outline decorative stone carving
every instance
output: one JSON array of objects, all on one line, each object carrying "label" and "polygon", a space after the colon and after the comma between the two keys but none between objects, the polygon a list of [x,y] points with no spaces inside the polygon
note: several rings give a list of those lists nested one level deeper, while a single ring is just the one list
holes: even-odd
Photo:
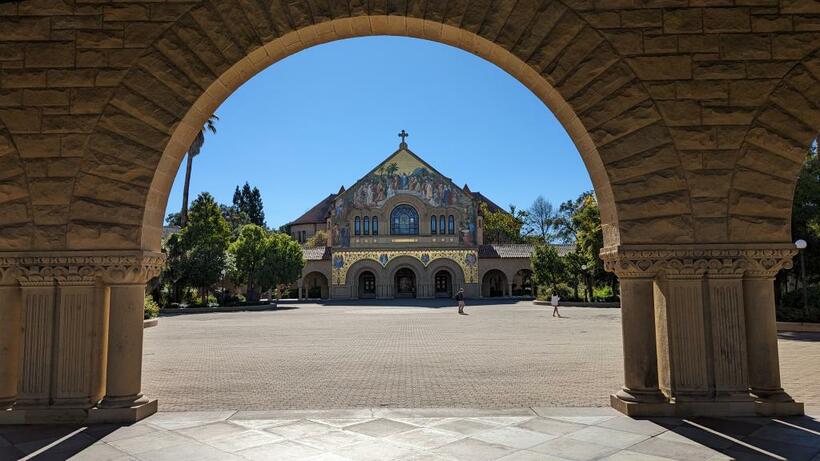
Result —
[{"label": "decorative stone carving", "polygon": [[362,260],[373,260],[385,268],[390,261],[400,256],[407,256],[417,259],[426,267],[435,260],[444,258],[453,260],[464,272],[465,283],[478,283],[478,260],[477,251],[472,249],[444,249],[440,250],[377,250],[355,251],[334,251],[332,259],[332,285],[345,285],[348,269],[355,263]]},{"label": "decorative stone carving", "polygon": [[793,244],[773,244],[763,248],[759,246],[752,248],[736,245],[719,246],[714,245],[654,247],[628,246],[612,247],[602,249],[600,255],[604,262],[605,270],[615,273],[618,277],[651,277],[657,275],[678,278],[699,278],[705,275],[712,277],[774,277],[778,271],[792,267],[792,257],[798,253]]},{"label": "decorative stone carving", "polygon": [[165,263],[165,255],[161,253],[139,251],[102,254],[93,252],[74,253],[40,254],[0,254],[0,284],[11,284],[15,280],[23,286],[29,287],[58,285],[62,286],[91,285],[101,282],[110,285],[143,284],[152,278],[158,276]]}]

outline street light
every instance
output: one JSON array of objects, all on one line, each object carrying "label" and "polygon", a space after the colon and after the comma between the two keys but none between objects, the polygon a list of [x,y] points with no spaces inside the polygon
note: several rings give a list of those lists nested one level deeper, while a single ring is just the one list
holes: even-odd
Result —
[{"label": "street light", "polygon": [[590,293],[591,292],[589,284],[589,275],[587,271],[588,268],[586,264],[584,264],[580,267],[584,274],[585,290],[586,293],[585,296],[587,302],[591,302],[591,298]]},{"label": "street light", "polygon": [[799,251],[800,256],[801,274],[802,290],[804,309],[804,314],[806,319],[808,319],[809,313],[808,303],[807,288],[806,278],[805,271],[805,262],[804,251],[807,247],[807,243],[804,239],[799,239],[795,241],[795,246]]}]

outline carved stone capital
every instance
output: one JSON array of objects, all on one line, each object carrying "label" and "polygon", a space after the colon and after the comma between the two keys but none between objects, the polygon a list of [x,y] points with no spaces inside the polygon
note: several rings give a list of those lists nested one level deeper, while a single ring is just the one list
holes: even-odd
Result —
[{"label": "carved stone capital", "polygon": [[93,285],[99,283],[110,285],[125,284],[143,284],[160,273],[165,261],[165,254],[140,251],[78,252],[39,252],[17,253],[0,253],[0,284],[9,284],[18,283],[22,286],[33,287]]},{"label": "carved stone capital", "polygon": [[789,244],[681,245],[657,246],[621,246],[602,249],[600,255],[604,262],[605,269],[623,278],[650,277],[659,275],[671,278],[700,278],[704,276],[714,278],[762,277],[769,278],[774,277],[778,271],[792,267],[792,257],[798,253],[793,244]]}]

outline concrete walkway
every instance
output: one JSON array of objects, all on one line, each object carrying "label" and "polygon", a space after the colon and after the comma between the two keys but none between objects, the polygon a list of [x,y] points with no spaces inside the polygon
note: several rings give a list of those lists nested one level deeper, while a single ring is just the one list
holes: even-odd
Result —
[{"label": "concrete walkway", "polygon": [[53,427],[0,427],[0,460],[15,459],[29,455],[35,460],[68,459],[95,461],[132,460],[154,461],[311,460],[319,461],[372,460],[451,460],[477,461],[484,460],[525,461],[591,460],[595,459],[660,461],[669,460],[820,460],[820,421],[809,417],[792,418],[692,419],[664,418],[640,420],[624,417],[607,408],[528,408],[500,410],[474,409],[393,409],[247,411],[175,412],[159,413],[133,426]]}]

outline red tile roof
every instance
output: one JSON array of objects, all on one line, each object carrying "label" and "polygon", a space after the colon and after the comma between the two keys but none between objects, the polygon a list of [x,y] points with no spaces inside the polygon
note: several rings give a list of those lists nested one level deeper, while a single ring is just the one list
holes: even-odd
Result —
[{"label": "red tile roof", "polygon": [[324,199],[290,224],[292,225],[301,224],[324,224],[332,206],[333,206],[333,201],[338,194],[331,194]]},{"label": "red tile roof", "polygon": [[[529,258],[532,254],[534,250],[534,245],[530,244],[489,244],[479,246],[478,254],[480,258]],[[575,244],[552,244],[560,256],[564,256],[575,249]]]}]

